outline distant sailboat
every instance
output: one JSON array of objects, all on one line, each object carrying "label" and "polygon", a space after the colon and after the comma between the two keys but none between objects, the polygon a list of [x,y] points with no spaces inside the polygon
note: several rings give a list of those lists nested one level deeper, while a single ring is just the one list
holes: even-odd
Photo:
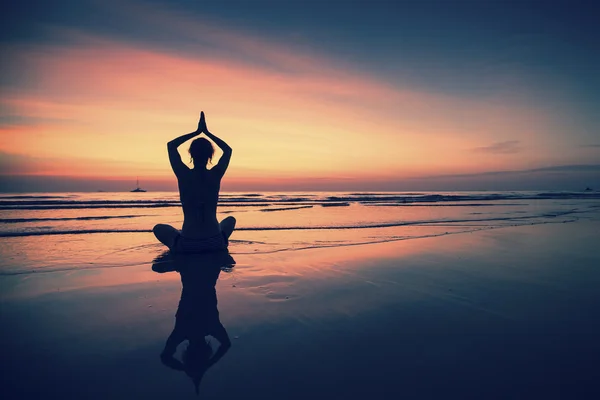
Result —
[{"label": "distant sailboat", "polygon": [[141,188],[140,189],[139,182],[139,176],[136,181],[136,189],[130,191],[133,192],[146,192],[146,190],[145,190]]}]

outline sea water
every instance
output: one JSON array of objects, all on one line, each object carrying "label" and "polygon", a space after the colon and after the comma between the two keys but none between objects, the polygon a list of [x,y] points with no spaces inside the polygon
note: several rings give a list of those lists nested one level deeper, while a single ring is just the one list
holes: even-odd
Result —
[{"label": "sea water", "polygon": [[[581,219],[597,219],[600,212],[600,192],[408,192],[361,193],[318,192],[270,193],[222,193],[219,200],[218,219],[235,216],[238,224],[230,242],[230,251],[234,256],[286,251],[298,251],[311,248],[354,245],[406,240],[522,225],[574,222]],[[0,274],[4,275],[87,268],[125,267],[147,263],[167,249],[153,237],[151,230],[155,224],[164,223],[181,229],[183,217],[178,196],[176,192],[114,193],[99,192],[95,193],[25,193],[0,195]]]}]

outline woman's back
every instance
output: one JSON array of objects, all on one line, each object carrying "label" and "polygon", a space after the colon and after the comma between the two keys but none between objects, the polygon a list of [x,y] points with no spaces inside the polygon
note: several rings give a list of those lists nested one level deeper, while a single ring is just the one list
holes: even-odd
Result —
[{"label": "woman's back", "polygon": [[216,215],[217,206],[219,194],[221,177],[211,170],[195,168],[184,172],[177,176],[180,195],[184,216],[184,223],[182,229],[182,235],[185,237],[198,239],[210,237],[219,233],[219,224]]}]

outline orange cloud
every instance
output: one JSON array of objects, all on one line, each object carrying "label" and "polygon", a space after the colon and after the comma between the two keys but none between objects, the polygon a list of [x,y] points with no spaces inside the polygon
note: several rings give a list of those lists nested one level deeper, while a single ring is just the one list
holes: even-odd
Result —
[{"label": "orange cloud", "polygon": [[[12,154],[61,160],[62,164],[39,164],[43,174],[72,171],[98,176],[109,170],[112,176],[134,176],[142,173],[171,176],[164,144],[173,137],[194,130],[199,109],[206,110],[209,127],[234,147],[234,157],[228,177],[239,182],[261,179],[303,179],[321,176],[358,179],[383,179],[446,172],[479,172],[510,165],[522,167],[536,161],[531,154],[521,153],[498,159],[468,151],[473,148],[518,138],[525,148],[536,141],[552,123],[551,118],[534,107],[512,99],[495,99],[489,103],[423,91],[410,86],[392,85],[321,55],[312,54],[197,21],[164,10],[142,9],[133,1],[123,6],[139,19],[160,29],[170,29],[198,47],[188,46],[186,51],[161,49],[149,43],[128,43],[66,30],[56,30],[69,44],[8,50],[12,68],[23,66],[27,81],[20,82],[18,90],[7,90],[0,102],[2,109],[26,118],[59,120],[64,122],[21,126],[8,126],[0,129],[0,150]],[[549,150],[542,145],[535,148],[541,160]],[[203,51],[201,43],[211,43],[210,47],[229,51]]]}]

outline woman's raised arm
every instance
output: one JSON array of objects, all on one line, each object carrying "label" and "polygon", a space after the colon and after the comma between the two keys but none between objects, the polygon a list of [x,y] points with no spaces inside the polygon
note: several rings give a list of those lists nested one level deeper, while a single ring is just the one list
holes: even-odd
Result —
[{"label": "woman's raised arm", "polygon": [[194,132],[189,133],[180,136],[168,142],[167,144],[169,160],[172,168],[177,177],[183,171],[190,169],[182,162],[181,157],[177,149],[180,145],[192,138],[201,134],[200,125],[199,122],[198,129]]}]

